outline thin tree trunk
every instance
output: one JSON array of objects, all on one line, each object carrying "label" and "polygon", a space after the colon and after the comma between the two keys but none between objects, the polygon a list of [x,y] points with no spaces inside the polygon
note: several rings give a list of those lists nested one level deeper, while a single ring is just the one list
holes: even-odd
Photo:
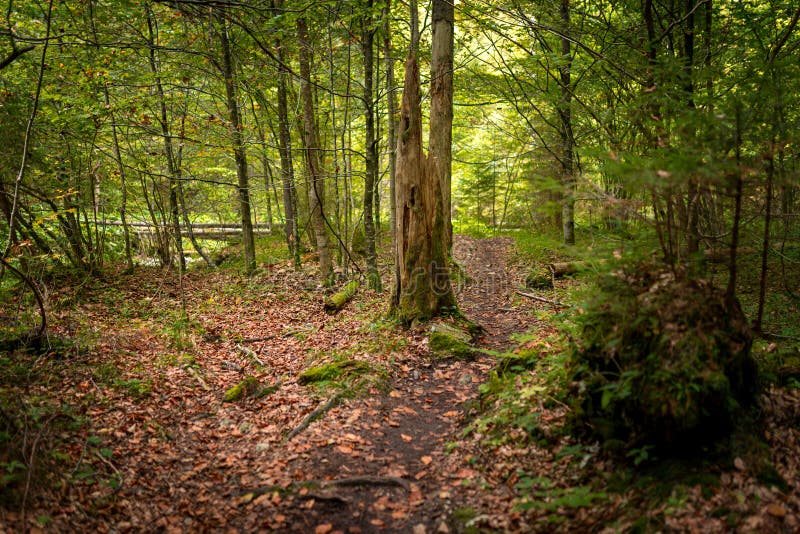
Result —
[{"label": "thin tree trunk", "polygon": [[320,147],[315,120],[313,96],[311,86],[310,66],[311,60],[311,48],[309,40],[307,24],[304,18],[299,18],[297,22],[297,29],[300,48],[299,56],[301,80],[301,96],[303,108],[303,131],[304,147],[309,176],[309,185],[310,193],[309,198],[312,221],[317,244],[321,280],[326,284],[332,284],[334,275],[331,250],[326,225],[324,210],[325,201],[324,182],[320,154]]},{"label": "thin tree trunk", "polygon": [[442,206],[445,216],[445,247],[449,254],[452,244],[451,199],[452,134],[453,112],[453,56],[454,34],[454,8],[452,0],[433,0],[431,64],[429,160],[434,175],[439,180],[442,197]]},{"label": "thin tree trunk", "polygon": [[185,272],[186,266],[182,244],[177,189],[178,185],[173,146],[169,126],[165,95],[161,78],[159,65],[156,55],[156,35],[152,12],[149,4],[146,4],[149,45],[149,62],[151,71],[155,77],[159,108],[159,116],[158,120],[164,145],[169,179],[169,201],[172,230],[174,244],[179,263],[179,269]]},{"label": "thin tree trunk", "polygon": [[773,188],[775,169],[774,159],[775,155],[775,144],[773,140],[770,154],[770,158],[767,163],[766,201],[765,210],[764,233],[763,237],[759,293],[758,308],[756,318],[754,322],[753,329],[757,332],[761,332],[765,304],[767,280],[768,262],[768,255],[770,243],[770,233],[772,204]]},{"label": "thin tree trunk", "polygon": [[[122,225],[125,246],[126,272],[133,273],[134,267],[130,235],[130,230],[127,221],[127,195],[126,170],[122,160],[114,113],[111,111],[112,144],[113,154],[120,180],[121,196],[121,202],[119,212]],[[103,85],[104,94],[106,105],[111,109],[108,87]]]},{"label": "thin tree trunk", "polygon": [[737,253],[739,242],[739,235],[741,216],[743,182],[742,173],[741,147],[742,143],[741,120],[741,104],[737,104],[735,120],[736,121],[735,140],[735,158],[737,166],[736,172],[734,178],[734,197],[735,203],[730,250],[729,269],[729,279],[726,293],[726,297],[729,301],[733,301],[736,293],[737,273]]},{"label": "thin tree trunk", "polygon": [[278,133],[278,148],[281,164],[282,193],[284,206],[285,220],[285,237],[289,251],[294,260],[295,267],[300,268],[300,251],[294,173],[291,151],[291,141],[290,124],[288,116],[287,80],[288,74],[285,64],[286,59],[281,41],[276,39],[275,47],[278,55],[278,84],[277,91]]},{"label": "thin tree trunk", "polygon": [[564,190],[562,202],[562,222],[563,240],[565,244],[571,245],[575,243],[574,226],[575,185],[574,168],[574,138],[572,128],[571,102],[572,98],[571,71],[572,62],[571,51],[570,24],[570,11],[569,0],[562,0],[560,10],[563,36],[561,40],[561,49],[562,63],[560,70],[561,101],[559,107],[559,113],[561,121],[562,164],[562,183]]},{"label": "thin tree trunk", "polygon": [[[373,214],[374,191],[377,175],[378,160],[375,133],[375,121],[373,87],[374,41],[374,30],[372,26],[372,17],[368,13],[362,21],[362,45],[364,65],[364,91],[365,141],[365,159],[366,166],[364,192],[363,218],[365,230],[367,274],[368,284],[371,289],[381,290],[381,281],[377,266],[375,228]],[[371,12],[373,5],[373,0],[367,0],[366,11]]]},{"label": "thin tree trunk", "polygon": [[255,246],[251,212],[251,203],[249,189],[249,180],[245,146],[242,131],[243,127],[240,117],[236,86],[236,78],[228,33],[228,23],[220,16],[219,36],[222,53],[222,73],[224,78],[229,116],[231,137],[234,153],[238,183],[239,205],[243,236],[244,260],[244,265],[246,273],[251,273],[256,269],[255,252]]},{"label": "thin tree trunk", "polygon": [[[687,107],[690,112],[695,109],[694,92],[694,37],[695,31],[694,0],[684,0],[685,27],[684,32],[684,89],[686,93],[686,101]],[[687,192],[687,252],[690,257],[698,253],[700,237],[699,226],[699,217],[700,189],[697,177],[693,175],[689,177]],[[690,128],[692,137],[694,137],[694,128]]]},{"label": "thin tree trunk", "polygon": [[394,60],[391,45],[391,0],[387,0],[383,10],[384,24],[384,51],[386,66],[387,117],[387,133],[388,137],[387,146],[389,165],[389,196],[390,206],[389,221],[393,251],[396,246],[396,158],[396,112],[397,106],[395,89],[394,68]]}]

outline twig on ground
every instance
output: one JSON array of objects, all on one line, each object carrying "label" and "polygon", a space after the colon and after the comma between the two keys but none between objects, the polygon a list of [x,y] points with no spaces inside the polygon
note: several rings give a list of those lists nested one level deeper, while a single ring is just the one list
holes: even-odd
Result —
[{"label": "twig on ground", "polygon": [[334,407],[340,402],[343,392],[339,392],[330,399],[329,399],[327,403],[308,414],[300,424],[286,435],[283,441],[284,444],[289,441],[298,434],[308,428],[312,422],[313,422],[325,413]]},{"label": "twig on ground", "polygon": [[271,340],[279,336],[276,334],[275,334],[267,336],[261,337],[248,338],[242,339],[241,343],[253,343],[266,341]]},{"label": "twig on ground", "polygon": [[399,487],[409,491],[410,487],[408,482],[402,478],[391,476],[358,476],[339,479],[320,481],[320,487],[343,487],[366,486],[390,486]]},{"label": "twig on ground", "polygon": [[257,354],[252,350],[238,343],[237,342],[236,348],[239,352],[246,356],[259,365],[263,367],[265,364],[259,359]]},{"label": "twig on ground", "polygon": [[516,293],[521,296],[528,298],[545,303],[560,307],[564,307],[571,308],[572,305],[559,302],[541,297],[528,293],[517,290]]},{"label": "twig on ground", "polygon": [[211,388],[204,379],[201,374],[198,370],[191,366],[185,366],[184,368],[186,372],[196,379],[202,388],[202,389],[209,392]]}]

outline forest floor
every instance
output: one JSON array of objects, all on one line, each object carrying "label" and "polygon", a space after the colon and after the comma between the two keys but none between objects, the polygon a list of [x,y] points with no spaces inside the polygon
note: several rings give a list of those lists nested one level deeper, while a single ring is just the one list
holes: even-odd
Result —
[{"label": "forest floor", "polygon": [[[669,483],[665,495],[655,496],[647,485],[670,474],[655,470],[642,474],[605,457],[596,445],[581,443],[560,430],[569,408],[547,394],[547,372],[562,364],[555,310],[549,304],[520,298],[514,291],[523,285],[524,268],[516,261],[511,238],[457,238],[453,253],[468,275],[457,290],[461,312],[486,329],[478,343],[485,351],[468,360],[432,356],[424,330],[401,330],[386,319],[386,294],[364,291],[339,314],[326,315],[313,272],[298,272],[282,262],[265,267],[247,279],[228,271],[195,271],[180,278],[151,268],[77,282],[70,278],[50,280],[53,339],[64,340],[57,350],[43,356],[20,354],[2,360],[2,384],[6,411],[26,414],[15,429],[19,455],[35,467],[30,477],[5,476],[0,488],[14,489],[14,498],[0,498],[0,531],[196,532],[200,531],[349,532],[410,532],[414,534],[460,532],[665,530],[690,531],[791,531],[800,527],[800,390],[773,388],[765,394],[765,434],[772,462],[786,485],[780,489],[760,476],[747,457],[737,457],[728,465],[705,465]],[[493,390],[499,354],[522,352],[539,354],[531,379]],[[224,393],[249,376],[257,380],[240,400],[225,403]],[[301,373],[317,370],[317,382]]]}]

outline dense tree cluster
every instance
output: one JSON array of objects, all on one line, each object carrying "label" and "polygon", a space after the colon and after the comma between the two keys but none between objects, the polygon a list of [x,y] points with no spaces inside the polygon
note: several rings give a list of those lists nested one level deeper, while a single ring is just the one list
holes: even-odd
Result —
[{"label": "dense tree cluster", "polygon": [[124,260],[132,270],[137,250],[184,270],[189,252],[213,264],[198,226],[237,223],[247,272],[256,268],[254,234],[282,226],[287,245],[298,264],[305,245],[315,247],[324,282],[358,267],[357,251],[364,254],[371,287],[381,287],[376,251],[401,229],[404,219],[395,186],[395,151],[407,141],[399,101],[403,82],[394,75],[398,62],[413,56],[420,67],[419,125],[430,128],[423,179],[439,181],[440,213],[445,245],[451,240],[450,213],[461,224],[480,224],[492,228],[557,226],[565,243],[575,243],[575,229],[593,227],[623,233],[632,225],[654,229],[668,264],[691,263],[705,248],[735,251],[744,242],[791,257],[797,246],[797,184],[798,8],[794,3],[708,0],[614,2],[583,0],[434,2],[416,7],[380,1],[298,3],[291,0],[245,2],[92,0],[84,2],[10,2],[2,12],[0,201],[5,259],[42,258],[94,272],[109,260]]}]

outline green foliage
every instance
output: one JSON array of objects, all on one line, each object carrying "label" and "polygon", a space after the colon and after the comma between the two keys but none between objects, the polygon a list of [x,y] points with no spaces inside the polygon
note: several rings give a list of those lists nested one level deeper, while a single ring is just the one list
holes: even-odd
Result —
[{"label": "green foliage", "polygon": [[152,392],[153,385],[151,380],[147,379],[132,378],[125,380],[121,379],[117,379],[113,381],[112,385],[116,388],[126,391],[134,398],[139,399],[146,397]]},{"label": "green foliage", "polygon": [[607,493],[595,491],[591,486],[582,486],[562,488],[557,486],[547,478],[522,475],[515,486],[519,494],[519,501],[516,505],[517,510],[542,509],[551,512],[556,512],[565,508],[579,508],[593,506],[600,504],[596,501],[605,501],[608,497]]},{"label": "green foliage", "polygon": [[480,405],[482,413],[465,429],[465,433],[477,433],[484,436],[488,445],[497,445],[511,441],[525,441],[530,438],[546,440],[561,431],[557,428],[543,429],[540,419],[540,406],[549,406],[556,402],[560,403],[565,390],[566,373],[564,364],[566,359],[566,340],[562,336],[542,337],[536,334],[527,334],[517,337],[520,346],[510,353],[497,354],[497,364],[486,382],[480,386]]},{"label": "green foliage", "polygon": [[575,415],[587,431],[598,435],[610,444],[620,440],[639,450],[631,453],[632,459],[642,461],[648,445],[696,448],[730,429],[743,410],[755,403],[756,383],[756,366],[750,355],[751,337],[747,322],[738,303],[729,301],[709,283],[701,280],[682,280],[652,264],[638,264],[601,279],[595,298],[578,319],[581,340],[573,349],[571,360],[578,395],[573,400]]}]

